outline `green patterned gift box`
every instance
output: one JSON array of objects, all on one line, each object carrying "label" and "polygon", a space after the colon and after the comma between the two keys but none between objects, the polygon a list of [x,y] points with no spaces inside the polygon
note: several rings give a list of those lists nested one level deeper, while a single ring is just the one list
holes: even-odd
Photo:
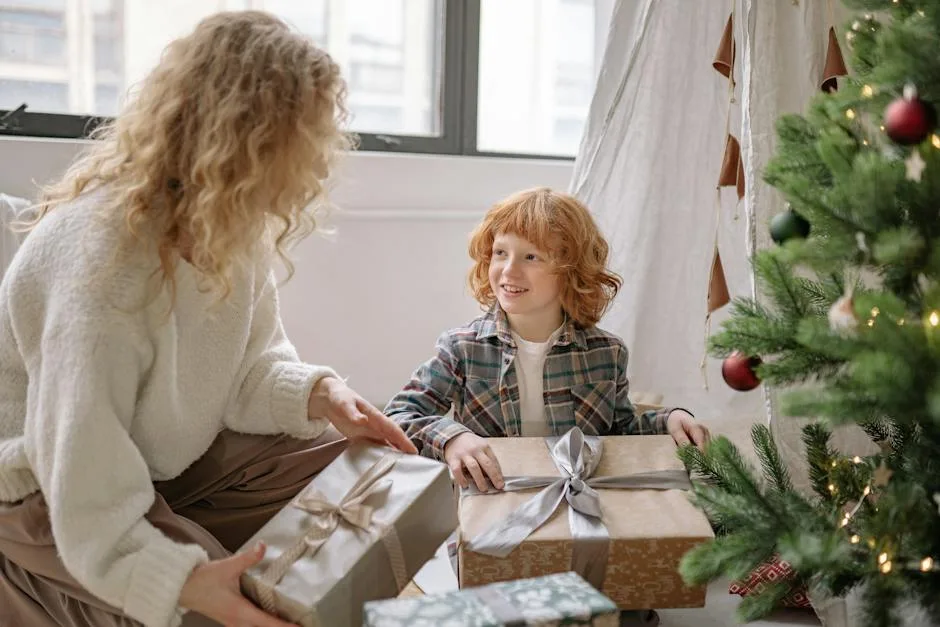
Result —
[{"label": "green patterned gift box", "polygon": [[440,594],[367,602],[364,607],[364,627],[500,627],[532,625],[543,627],[569,626],[618,627],[619,612],[615,604],[574,572],[568,572],[535,578],[505,582]]}]

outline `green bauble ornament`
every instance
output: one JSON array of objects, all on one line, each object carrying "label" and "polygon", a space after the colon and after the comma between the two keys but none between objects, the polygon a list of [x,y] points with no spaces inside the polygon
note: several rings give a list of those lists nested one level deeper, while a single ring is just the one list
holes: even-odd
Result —
[{"label": "green bauble ornament", "polygon": [[810,231],[810,224],[807,220],[791,209],[787,210],[773,217],[770,222],[769,229],[772,239],[778,244],[782,244],[787,241],[794,238],[798,238],[802,239],[807,237]]}]

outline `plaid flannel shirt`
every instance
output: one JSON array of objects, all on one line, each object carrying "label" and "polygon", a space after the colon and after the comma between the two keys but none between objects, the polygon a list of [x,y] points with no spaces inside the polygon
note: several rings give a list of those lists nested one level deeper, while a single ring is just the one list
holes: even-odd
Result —
[{"label": "plaid flannel shirt", "polygon": [[[516,349],[505,313],[496,307],[465,326],[442,333],[437,342],[437,354],[416,370],[407,386],[386,405],[385,413],[399,424],[424,455],[442,460],[444,447],[451,438],[468,431],[484,437],[521,436],[520,395],[514,364]],[[627,364],[629,352],[620,338],[593,326],[584,328],[568,322],[546,357],[543,372],[545,417],[553,434],[560,435],[577,425],[587,435],[664,434],[671,407],[637,414],[628,396]],[[452,417],[446,416],[453,409]]]}]

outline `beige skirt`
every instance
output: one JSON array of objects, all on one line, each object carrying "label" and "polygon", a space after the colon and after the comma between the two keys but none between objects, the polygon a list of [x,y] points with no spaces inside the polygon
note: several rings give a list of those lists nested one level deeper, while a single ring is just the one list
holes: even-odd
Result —
[{"label": "beige skirt", "polygon": [[[168,536],[180,542],[200,544],[214,560],[227,556],[238,549],[265,523],[282,508],[346,447],[346,441],[331,427],[323,436],[311,442],[283,436],[274,437],[222,432],[204,456],[173,481],[155,482],[156,499],[146,518]],[[37,493],[16,504],[0,504],[0,626],[5,627],[118,627],[141,625],[87,592],[68,574],[57,554],[44,497]],[[215,625],[210,621],[189,612],[183,625]]]}]

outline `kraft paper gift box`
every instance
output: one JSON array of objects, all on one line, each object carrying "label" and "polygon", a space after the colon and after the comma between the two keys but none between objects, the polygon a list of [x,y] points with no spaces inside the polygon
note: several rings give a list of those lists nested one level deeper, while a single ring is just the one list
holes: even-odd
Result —
[{"label": "kraft paper gift box", "polygon": [[615,604],[573,571],[543,577],[498,583],[471,589],[432,595],[365,603],[363,627],[496,627],[537,625],[541,627],[618,627],[620,613]]},{"label": "kraft paper gift box", "polygon": [[649,609],[705,606],[705,587],[686,587],[677,570],[683,554],[714,536],[708,520],[686,497],[690,482],[671,436],[586,436],[576,427],[563,436],[551,438],[492,438],[487,441],[500,463],[506,482],[506,490],[480,493],[472,486],[462,490],[459,501],[458,556],[460,586],[467,587],[574,570],[623,609]]},{"label": "kraft paper gift box", "polygon": [[361,626],[362,608],[366,601],[396,596],[456,528],[456,500],[452,482],[446,465],[417,455],[404,455],[388,447],[359,444],[351,446],[323,471],[287,506],[272,518],[245,546],[264,541],[268,547],[264,560],[241,576],[242,590],[260,606],[275,615],[305,627]]}]

